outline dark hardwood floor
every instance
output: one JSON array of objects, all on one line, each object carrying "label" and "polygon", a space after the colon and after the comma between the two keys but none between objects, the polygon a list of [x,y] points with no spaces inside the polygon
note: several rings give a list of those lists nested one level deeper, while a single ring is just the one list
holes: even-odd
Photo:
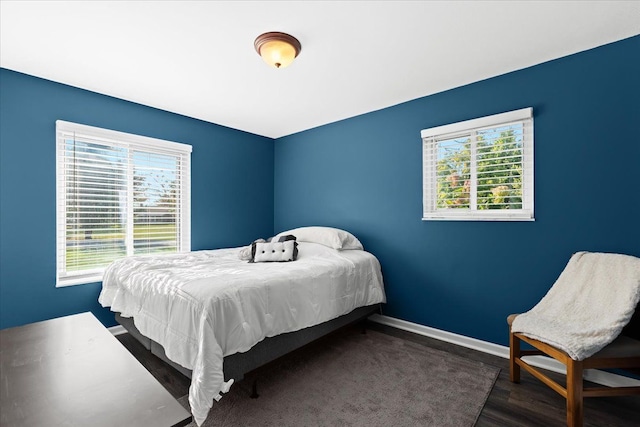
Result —
[{"label": "dark hardwood floor", "polygon": [[[367,328],[385,333],[456,355],[500,368],[501,371],[476,425],[478,427],[522,427],[529,426],[560,427],[566,425],[565,400],[538,380],[523,371],[520,384],[512,384],[509,379],[508,360],[452,344],[375,323],[366,322]],[[622,396],[618,397],[595,398],[585,399],[585,427],[640,427],[640,396]],[[148,351],[128,333],[116,336],[120,341],[154,376],[176,399],[188,394],[190,380],[167,365]],[[558,382],[563,382],[563,376],[552,373],[548,373]]]}]

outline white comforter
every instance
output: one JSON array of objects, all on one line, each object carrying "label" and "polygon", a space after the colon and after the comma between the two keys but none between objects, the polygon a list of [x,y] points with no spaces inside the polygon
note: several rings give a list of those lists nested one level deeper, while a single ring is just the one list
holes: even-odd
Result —
[{"label": "white comforter", "polygon": [[189,397],[192,413],[197,424],[203,423],[214,400],[224,388],[223,356],[246,351],[265,338],[315,325],[348,313],[357,307],[386,302],[379,262],[372,254],[358,250],[338,251],[319,244],[300,242],[298,261],[283,263],[248,263],[237,258],[240,248],[203,251],[173,255],[128,257],[114,262],[105,271],[99,303],[127,317],[134,317],[135,326],[145,335],[163,346],[169,359],[193,371]]}]

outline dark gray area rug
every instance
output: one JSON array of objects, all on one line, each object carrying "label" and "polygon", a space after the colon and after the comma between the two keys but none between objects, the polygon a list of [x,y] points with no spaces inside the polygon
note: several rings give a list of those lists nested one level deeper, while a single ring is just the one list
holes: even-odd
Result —
[{"label": "dark gray area rug", "polygon": [[[203,426],[424,426],[469,427],[474,425],[499,373],[498,368],[470,360],[371,330],[364,334],[352,328],[323,339],[247,375],[243,381],[236,383],[220,402],[214,404]],[[259,399],[250,398],[253,379],[257,379]],[[189,410],[188,399],[186,395],[178,401]]]}]

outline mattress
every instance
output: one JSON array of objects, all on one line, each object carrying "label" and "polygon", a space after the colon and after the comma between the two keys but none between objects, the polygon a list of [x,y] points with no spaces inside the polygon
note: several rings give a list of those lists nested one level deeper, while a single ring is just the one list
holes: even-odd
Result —
[{"label": "mattress", "polygon": [[192,371],[189,399],[194,419],[199,426],[204,421],[213,403],[224,389],[223,356],[246,351],[265,338],[306,328],[346,314],[358,307],[386,302],[379,262],[372,254],[359,250],[339,251],[316,243],[300,242],[297,261],[280,263],[249,263],[238,258],[239,248],[166,255],[127,257],[113,263],[105,271],[99,302],[126,317],[132,317],[140,332],[163,346],[169,359]]}]

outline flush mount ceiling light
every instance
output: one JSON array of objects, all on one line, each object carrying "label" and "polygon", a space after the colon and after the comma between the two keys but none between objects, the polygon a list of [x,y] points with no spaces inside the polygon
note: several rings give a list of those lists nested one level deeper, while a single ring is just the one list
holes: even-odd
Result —
[{"label": "flush mount ceiling light", "polygon": [[301,51],[301,45],[299,41],[291,35],[279,32],[268,32],[257,37],[254,43],[255,49],[267,64],[276,68],[284,68],[291,64]]}]

